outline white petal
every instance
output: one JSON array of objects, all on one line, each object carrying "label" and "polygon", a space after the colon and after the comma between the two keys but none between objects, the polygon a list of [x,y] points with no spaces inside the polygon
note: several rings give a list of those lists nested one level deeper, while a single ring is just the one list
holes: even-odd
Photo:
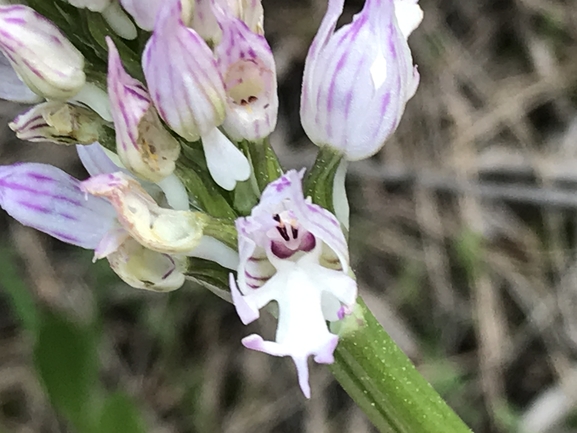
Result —
[{"label": "white petal", "polygon": [[181,180],[173,173],[167,177],[155,183],[162,189],[168,203],[174,210],[189,210],[190,206],[188,194]]},{"label": "white petal", "polygon": [[226,268],[233,270],[237,269],[239,262],[239,257],[237,252],[218,240],[209,236],[203,236],[197,246],[193,250],[186,254],[187,256],[191,256],[213,261]]},{"label": "white petal", "polygon": [[395,13],[398,25],[403,35],[408,38],[412,32],[419,26],[423,18],[423,12],[418,4],[418,0],[395,0]]},{"label": "white petal", "polygon": [[223,188],[230,191],[234,189],[237,181],[243,181],[249,178],[251,169],[248,160],[244,155],[218,128],[214,128],[211,132],[202,136],[202,141],[208,168],[211,175],[217,184]]}]

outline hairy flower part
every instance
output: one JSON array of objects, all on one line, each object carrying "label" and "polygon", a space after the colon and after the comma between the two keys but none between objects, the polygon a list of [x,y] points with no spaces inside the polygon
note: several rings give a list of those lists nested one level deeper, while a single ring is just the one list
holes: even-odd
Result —
[{"label": "hairy flower part", "polygon": [[236,223],[239,239],[239,252],[240,260],[237,283],[231,274],[230,283],[233,302],[243,323],[247,324],[259,318],[259,310],[272,301],[278,302],[279,316],[275,341],[264,341],[261,336],[254,334],[244,338],[242,342],[245,347],[277,356],[291,356],[297,368],[300,387],[306,397],[310,398],[310,389],[308,381],[308,358],[312,355],[317,363],[332,363],[334,350],[338,342],[338,336],[329,332],[326,321],[336,321],[342,319],[342,311],[349,310],[354,305],[357,294],[356,282],[349,276],[349,262],[347,244],[339,223],[333,214],[304,198],[300,174],[293,170],[267,186],[258,205],[254,209],[249,217],[237,219]]},{"label": "hairy flower part", "polygon": [[0,49],[9,60],[15,70],[27,86],[37,94],[48,99],[65,100],[75,95],[85,84],[84,59],[81,53],[73,46],[59,29],[51,22],[27,6],[19,5],[11,6],[0,6]]},{"label": "hairy flower part", "polygon": [[16,117],[9,125],[19,139],[35,142],[42,142],[47,141],[59,144],[69,145],[76,144],[91,144],[98,140],[103,121],[96,113],[89,109],[68,103],[56,101],[49,101],[37,105]]},{"label": "hairy flower part", "polygon": [[164,292],[172,291],[179,288],[184,284],[185,278],[184,272],[186,268],[186,258],[182,256],[177,256],[156,252],[144,247],[132,238],[128,238],[125,242],[120,245],[116,250],[107,256],[110,266],[121,279],[131,286],[136,288]]},{"label": "hairy flower part", "polygon": [[344,0],[329,0],[327,12],[309,50],[305,65],[300,112],[303,128],[311,140],[319,146],[328,145],[342,152],[348,160],[359,160],[369,157],[377,152],[398,126],[407,102],[414,94],[418,86],[419,76],[413,62],[407,39],[412,30],[417,27],[422,18],[422,12],[416,0],[367,0],[361,12],[353,17],[353,22],[335,31],[336,23],[343,10]]},{"label": "hairy flower part", "polygon": [[70,4],[77,8],[86,8],[94,12],[101,12],[105,9],[111,4],[112,0],[67,0]]},{"label": "hairy flower part", "polygon": [[215,48],[214,52],[220,72],[223,78],[227,101],[227,111],[223,126],[228,135],[233,139],[239,141],[244,139],[254,141],[262,139],[270,135],[276,125],[278,106],[276,71],[272,50],[264,37],[253,32],[242,21],[227,14],[216,4],[213,8],[222,32],[222,39],[219,45]]},{"label": "hairy flower part", "polygon": [[190,252],[198,245],[203,234],[204,223],[199,214],[189,211],[179,211],[171,209],[161,208],[156,202],[135,179],[121,172],[94,176],[83,182],[81,187],[86,193],[107,199],[116,211],[118,220],[123,228],[142,245],[155,251],[168,254],[184,254]]},{"label": "hairy flower part", "polygon": [[211,50],[195,31],[185,26],[181,18],[182,8],[181,0],[167,0],[159,10],[153,33],[146,46],[143,56],[143,67],[150,95],[162,119],[179,135],[189,141],[202,140],[209,170],[215,181],[223,188],[229,190],[234,189],[236,182],[246,180],[250,175],[250,165],[242,152],[217,129],[224,121],[226,110],[226,97],[223,82]]},{"label": "hairy flower part", "polygon": [[140,177],[153,182],[157,182],[173,173],[180,151],[180,146],[177,140],[165,129],[159,118],[148,93],[142,83],[128,75],[123,66],[118,52],[111,39],[107,36],[106,41],[109,48],[108,71],[107,81],[112,113],[116,134],[117,153],[125,167]]}]

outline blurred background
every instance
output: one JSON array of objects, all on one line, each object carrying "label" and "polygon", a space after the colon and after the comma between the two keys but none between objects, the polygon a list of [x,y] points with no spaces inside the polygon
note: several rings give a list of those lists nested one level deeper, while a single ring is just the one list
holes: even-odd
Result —
[{"label": "blurred background", "polygon": [[[380,154],[367,161],[351,164],[347,186],[352,212],[350,237],[351,255],[362,295],[381,323],[445,399],[476,432],[577,433],[577,2],[570,0],[421,0],[425,20],[409,39],[422,84],[407,107],[401,126]],[[249,328],[242,325],[231,306],[192,282],[170,295],[138,291],[123,284],[102,261],[92,265],[90,252],[71,247],[16,223],[0,212],[0,433],[80,432],[98,407],[99,432],[358,433],[375,431],[324,366],[312,367],[312,400],[306,401],[298,390],[293,363],[243,349],[239,339],[252,332],[273,333],[274,319],[265,315]],[[276,54],[281,107],[278,129],[271,141],[287,168],[310,166],[316,152],[299,125],[298,109],[301,77],[307,49],[325,10],[326,0],[264,0],[266,34]],[[86,178],[73,148],[19,142],[5,124],[25,107],[1,102],[0,164],[31,160],[57,165],[77,177]],[[362,7],[362,0],[350,0],[343,23]]]}]

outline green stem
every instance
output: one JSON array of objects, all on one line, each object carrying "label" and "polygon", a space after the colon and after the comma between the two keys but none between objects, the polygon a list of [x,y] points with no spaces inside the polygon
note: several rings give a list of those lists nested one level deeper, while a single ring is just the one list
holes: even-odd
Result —
[{"label": "green stem", "polygon": [[317,157],[313,166],[305,178],[303,187],[306,196],[310,196],[313,202],[319,204],[335,214],[333,199],[333,185],[336,172],[342,159],[342,154],[335,150],[327,146],[322,146],[319,150]]},{"label": "green stem", "polygon": [[358,297],[358,305],[353,313],[344,320],[340,327],[341,339],[335,353],[335,362],[331,367],[331,371],[342,386],[381,432],[390,433],[470,433],[471,431],[420,374],[411,362],[379,324],[362,299]]}]

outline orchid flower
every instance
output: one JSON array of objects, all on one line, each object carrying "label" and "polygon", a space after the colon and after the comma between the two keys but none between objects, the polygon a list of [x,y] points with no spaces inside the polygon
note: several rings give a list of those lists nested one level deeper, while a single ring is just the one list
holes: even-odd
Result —
[{"label": "orchid flower", "polygon": [[360,160],[375,154],[398,126],[406,104],[416,91],[419,81],[419,74],[413,65],[412,56],[407,41],[408,36],[420,24],[423,14],[416,0],[367,0],[361,12],[353,17],[353,22],[335,31],[337,22],[343,10],[344,0],[329,0],[326,14],[308,52],[305,65],[300,112],[303,128],[313,143],[319,146],[329,146],[338,150],[349,160]]},{"label": "orchid flower", "polygon": [[215,4],[213,8],[222,32],[221,42],[216,46],[214,52],[219,70],[223,78],[227,100],[226,113],[223,127],[232,139],[239,141],[243,140],[256,141],[267,137],[274,129],[277,120],[278,102],[275,64],[272,52],[268,43],[264,37],[251,31],[245,23],[231,15],[229,11]]},{"label": "orchid flower", "polygon": [[153,105],[149,95],[142,83],[128,75],[124,69],[118,52],[112,40],[108,36],[106,40],[109,49],[108,70],[108,90],[116,132],[117,152],[122,162],[130,171],[143,178],[155,182],[160,180],[171,174],[174,170],[176,161],[180,152],[180,144],[163,126]]},{"label": "orchid flower", "polygon": [[27,6],[22,5],[0,6],[0,49],[8,59],[18,75],[34,93],[49,99],[65,100],[75,95],[85,85],[84,57],[68,40],[60,30],[51,22]]},{"label": "orchid flower", "polygon": [[201,138],[209,171],[217,184],[228,190],[234,189],[237,181],[247,180],[250,175],[250,165],[244,155],[218,128],[224,121],[226,110],[226,99],[224,85],[211,51],[202,38],[193,30],[185,26],[182,17],[182,0],[168,0],[161,7],[157,16],[153,33],[146,46],[143,56],[143,68],[151,97],[161,117],[178,135],[191,142]]},{"label": "orchid flower", "polygon": [[239,237],[239,251],[238,286],[231,274],[230,283],[233,301],[238,314],[245,325],[259,318],[259,310],[272,301],[278,302],[279,316],[275,341],[264,341],[261,336],[254,334],[244,338],[242,342],[245,347],[277,356],[291,356],[297,368],[300,387],[306,397],[310,398],[310,387],[308,381],[308,357],[312,355],[317,363],[333,363],[333,352],[338,342],[338,336],[329,332],[326,321],[337,321],[354,305],[357,294],[356,281],[349,276],[349,261],[347,244],[339,223],[333,214],[304,198],[301,183],[301,175],[293,170],[267,186],[262,195],[260,202],[253,210],[249,217],[237,219],[236,224]]}]

